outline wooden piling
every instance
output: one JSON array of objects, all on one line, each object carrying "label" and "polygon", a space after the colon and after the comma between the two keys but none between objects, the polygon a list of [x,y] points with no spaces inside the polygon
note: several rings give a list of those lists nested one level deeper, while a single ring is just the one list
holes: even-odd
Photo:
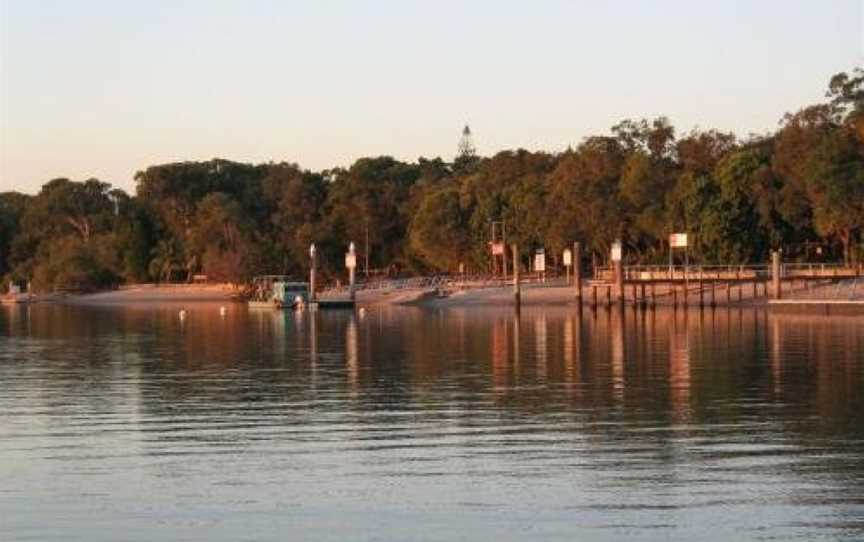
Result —
[{"label": "wooden piling", "polygon": [[618,261],[613,263],[614,281],[616,289],[616,301],[620,302],[624,302],[625,296],[625,283],[623,266],[622,262]]},{"label": "wooden piling", "polygon": [[314,243],[310,245],[310,271],[309,294],[309,299],[310,303],[316,302],[316,279],[317,253],[315,245]]},{"label": "wooden piling", "polygon": [[[520,270],[518,244],[512,244],[513,262],[513,285],[514,301],[516,308],[520,307],[521,303]],[[506,262],[506,255],[505,260]]]},{"label": "wooden piling", "polygon": [[772,294],[775,299],[781,299],[782,294],[781,277],[781,268],[780,251],[773,251],[771,257],[771,268]]},{"label": "wooden piling", "polygon": [[[349,266],[349,298],[353,303],[356,298],[356,281],[355,266]],[[353,241],[351,244],[351,252],[353,255]]]},{"label": "wooden piling", "polygon": [[573,248],[572,261],[574,286],[576,293],[577,301],[581,307],[582,299],[582,284],[581,261],[581,242],[573,242]]}]

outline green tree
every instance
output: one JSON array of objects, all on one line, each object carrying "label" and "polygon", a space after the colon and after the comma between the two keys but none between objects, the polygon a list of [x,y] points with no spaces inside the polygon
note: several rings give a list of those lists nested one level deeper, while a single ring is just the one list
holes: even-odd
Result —
[{"label": "green tree", "polygon": [[556,251],[576,240],[582,241],[587,249],[605,259],[613,242],[623,237],[627,230],[626,219],[623,212],[624,205],[620,198],[619,183],[625,160],[625,153],[617,139],[605,137],[592,137],[583,142],[576,150],[564,153],[558,160],[555,168],[550,175],[550,197],[547,212],[550,217],[550,238]]},{"label": "green tree", "polygon": [[[348,243],[354,241],[362,253],[368,249],[371,268],[390,266],[396,268],[404,267],[408,264],[406,246],[408,227],[411,218],[404,203],[409,200],[411,189],[421,175],[421,169],[413,164],[407,164],[386,156],[375,158],[363,158],[354,163],[348,170],[331,172],[326,204],[327,220],[326,230],[329,241],[322,247],[325,259],[333,270],[340,269],[343,255]],[[365,246],[368,235],[369,247]]]},{"label": "green tree", "polygon": [[459,191],[454,187],[448,187],[430,193],[425,197],[411,223],[410,230],[410,246],[427,264],[436,269],[446,271],[457,271],[460,264],[468,260],[471,248],[471,239],[469,227],[470,215],[461,205]]},{"label": "green tree", "polygon": [[0,193],[0,277],[4,276],[11,271],[14,262],[12,258],[12,250],[13,240],[20,234],[20,225],[21,217],[29,203],[31,198],[23,194],[12,192]]},{"label": "green tree", "polygon": [[[773,159],[774,168],[785,180],[784,194],[786,201],[782,207],[786,221],[800,224],[805,217],[812,217],[813,229],[827,241],[839,243],[845,262],[851,262],[853,255],[851,248],[855,243],[864,223],[864,149],[853,128],[843,123],[836,110],[825,104],[806,108],[793,115],[788,115],[778,136]],[[802,195],[806,200],[791,203],[787,200]]]}]

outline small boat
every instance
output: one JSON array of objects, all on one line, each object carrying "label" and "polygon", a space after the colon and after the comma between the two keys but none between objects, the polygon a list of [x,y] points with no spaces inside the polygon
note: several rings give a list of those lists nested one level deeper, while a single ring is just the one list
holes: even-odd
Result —
[{"label": "small boat", "polygon": [[252,295],[248,302],[249,309],[291,309],[300,304],[305,305],[309,300],[309,284],[305,282],[290,281],[288,277],[280,275],[267,275],[254,278],[252,284]]}]

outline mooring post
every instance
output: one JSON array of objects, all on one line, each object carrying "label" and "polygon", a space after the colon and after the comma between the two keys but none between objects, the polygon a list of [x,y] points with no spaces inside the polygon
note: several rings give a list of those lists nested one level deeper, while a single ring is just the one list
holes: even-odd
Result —
[{"label": "mooring post", "polygon": [[514,300],[516,307],[520,307],[521,303],[520,278],[520,267],[518,245],[514,243],[512,246],[513,260],[513,286]]},{"label": "mooring post", "polygon": [[771,267],[772,271],[772,294],[775,299],[780,299],[782,294],[781,289],[781,266],[780,251],[772,251],[772,263]]},{"label": "mooring post", "polygon": [[687,286],[686,282],[682,284],[682,305],[684,309],[687,309],[688,305],[688,298],[689,294]]},{"label": "mooring post", "polygon": [[313,304],[316,300],[316,275],[317,253],[316,248],[314,243],[312,243],[309,250],[310,256],[310,268],[309,297],[309,301]]},{"label": "mooring post", "polygon": [[699,305],[700,309],[704,307],[704,286],[703,273],[700,265],[698,286],[699,288]]},{"label": "mooring post", "polygon": [[581,262],[581,246],[580,242],[574,242],[573,245],[572,263],[573,271],[573,278],[577,301],[581,307],[582,299],[582,285]]},{"label": "mooring post", "polygon": [[592,306],[592,310],[596,310],[597,308],[597,285],[595,284],[596,285],[592,285],[592,300],[591,302]]},{"label": "mooring post", "polygon": [[672,295],[672,304],[674,309],[677,309],[678,303],[678,290],[675,284],[670,282],[670,286]]},{"label": "mooring post", "polygon": [[623,266],[621,261],[613,262],[614,281],[616,288],[616,301],[623,303],[625,299],[625,287]]},{"label": "mooring post", "polygon": [[612,302],[611,290],[611,286],[606,285],[606,304],[607,308],[611,308]]},{"label": "mooring post", "polygon": [[354,303],[356,295],[355,291],[356,275],[355,271],[356,265],[356,259],[355,246],[352,240],[349,245],[348,255],[346,257],[346,263],[348,264],[349,276],[349,299]]}]

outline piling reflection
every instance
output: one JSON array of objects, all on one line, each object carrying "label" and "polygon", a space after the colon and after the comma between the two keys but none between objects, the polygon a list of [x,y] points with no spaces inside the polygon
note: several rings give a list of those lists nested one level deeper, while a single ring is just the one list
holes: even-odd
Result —
[{"label": "piling reflection", "polygon": [[622,304],[613,308],[609,316],[610,326],[611,351],[610,355],[612,370],[612,386],[614,394],[614,398],[618,401],[623,400],[625,385],[625,310]]},{"label": "piling reflection", "polygon": [[356,391],[360,381],[360,364],[359,357],[358,334],[356,319],[352,313],[346,325],[345,338],[345,357],[348,370],[347,373],[349,383],[352,389]]},{"label": "piling reflection", "polygon": [[685,423],[689,420],[690,408],[691,364],[689,338],[686,320],[680,324],[678,320],[677,315],[673,315],[672,323],[669,327],[669,360],[670,372],[669,376],[670,398],[670,404],[673,416],[676,422]]}]

